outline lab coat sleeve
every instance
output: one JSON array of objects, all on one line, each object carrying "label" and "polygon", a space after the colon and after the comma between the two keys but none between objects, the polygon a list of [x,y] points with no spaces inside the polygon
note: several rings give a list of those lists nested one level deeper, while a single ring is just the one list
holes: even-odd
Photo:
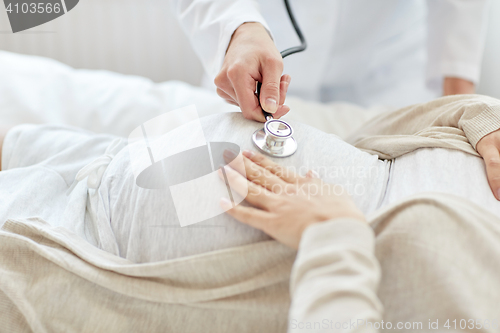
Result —
[{"label": "lab coat sleeve", "polygon": [[380,280],[380,266],[374,254],[375,239],[374,232],[367,223],[354,219],[337,219],[323,223],[310,226],[305,230],[301,240],[297,257],[292,270],[291,281],[291,290],[292,300],[289,316],[289,323],[288,332],[377,332],[377,323],[381,323],[383,307],[377,296],[377,291]]},{"label": "lab coat sleeve", "polygon": [[242,24],[248,22],[260,22],[270,32],[269,27],[260,13],[258,3],[254,0],[172,0],[173,7],[181,25],[203,65],[205,70],[209,76],[214,78],[221,68],[225,55],[228,46],[233,33]]},{"label": "lab coat sleeve", "polygon": [[488,0],[427,0],[428,12],[428,62],[426,78],[428,86],[433,89],[440,88],[445,77],[456,77],[468,80],[478,84],[480,77],[481,63],[486,34]]}]

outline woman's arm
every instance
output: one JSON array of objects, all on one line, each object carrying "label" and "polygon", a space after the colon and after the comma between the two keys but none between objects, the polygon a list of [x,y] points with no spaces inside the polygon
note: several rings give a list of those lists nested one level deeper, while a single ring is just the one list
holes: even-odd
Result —
[{"label": "woman's arm", "polygon": [[392,159],[420,148],[444,148],[455,149],[483,157],[485,161],[489,184],[496,198],[500,201],[500,133],[496,131],[500,129],[500,100],[486,96],[476,95],[456,95],[441,98],[430,102],[410,106],[397,111],[381,115],[369,121],[356,131],[347,141],[356,147],[385,159]]},{"label": "woman's arm", "polygon": [[[292,303],[289,315],[289,333],[300,331],[301,324],[305,332],[341,332],[375,332],[373,325],[381,321],[383,308],[377,296],[377,291],[380,279],[380,269],[379,264],[374,254],[375,237],[372,229],[364,222],[354,219],[337,219],[319,224],[315,224],[307,228],[302,236],[297,257],[293,267],[291,279],[291,289]],[[319,323],[319,329],[309,330],[304,326],[308,323]]]},{"label": "woman's arm", "polygon": [[370,325],[381,320],[382,306],[376,295],[380,278],[380,269],[374,253],[374,234],[364,217],[341,187],[324,183],[310,172],[303,178],[291,170],[282,167],[259,154],[244,151],[244,166],[239,163],[229,165],[236,170],[226,167],[226,173],[232,188],[243,195],[248,191],[246,200],[255,207],[237,206],[233,208],[230,202],[220,201],[223,208],[231,215],[242,222],[261,230],[288,246],[298,249],[298,255],[292,270],[291,283],[292,304],[289,314],[289,332],[305,331],[309,332],[356,331],[370,332]]},{"label": "woman's arm", "polygon": [[455,95],[440,98],[429,102],[413,105],[377,116],[364,124],[349,137],[346,141],[363,150],[372,152],[382,158],[392,159],[420,148],[449,148],[461,150],[468,153],[478,155],[475,149],[479,140],[490,133],[500,129],[500,100],[486,96],[478,95]]}]

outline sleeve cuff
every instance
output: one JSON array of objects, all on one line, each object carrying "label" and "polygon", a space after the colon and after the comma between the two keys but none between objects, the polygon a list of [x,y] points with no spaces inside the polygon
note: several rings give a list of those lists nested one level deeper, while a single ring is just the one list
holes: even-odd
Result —
[{"label": "sleeve cuff", "polygon": [[313,224],[306,228],[302,236],[299,247],[299,251],[307,253],[316,249],[328,247],[345,247],[343,246],[355,247],[372,252],[374,251],[375,239],[373,230],[368,223],[357,219],[347,218],[340,218],[325,222]]},{"label": "sleeve cuff", "polygon": [[440,88],[445,77],[452,77],[464,79],[473,82],[477,86],[479,82],[480,76],[480,67],[476,64],[467,63],[461,62],[444,62],[446,63],[437,64],[433,66],[429,66],[427,70],[427,86],[432,89]]},{"label": "sleeve cuff", "polygon": [[490,133],[500,129],[500,105],[495,105],[493,106],[489,106],[482,112],[473,118],[467,121],[463,124],[463,128],[464,132],[473,148],[476,149],[477,144],[482,138]]}]

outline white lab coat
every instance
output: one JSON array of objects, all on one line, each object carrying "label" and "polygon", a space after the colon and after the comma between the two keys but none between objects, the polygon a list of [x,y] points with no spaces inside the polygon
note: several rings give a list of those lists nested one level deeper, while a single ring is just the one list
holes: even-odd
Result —
[{"label": "white lab coat", "polygon": [[[384,105],[391,106],[401,106],[428,100],[442,95],[442,81],[444,77],[459,77],[478,83],[485,36],[487,0],[290,0],[291,6],[308,42],[308,47],[305,52],[293,55],[285,59],[285,72],[293,77],[288,93],[308,99],[322,101],[349,101],[364,106]],[[299,41],[288,17],[282,0],[172,0],[181,24],[203,64],[207,74],[205,81],[213,86],[212,80],[220,70],[229,41],[236,28],[244,22],[260,22],[270,31],[279,50],[298,45]]]}]

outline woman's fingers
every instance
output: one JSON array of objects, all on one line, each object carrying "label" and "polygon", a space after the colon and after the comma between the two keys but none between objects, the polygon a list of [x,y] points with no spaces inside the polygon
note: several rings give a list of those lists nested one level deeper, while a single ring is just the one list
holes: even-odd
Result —
[{"label": "woman's fingers", "polygon": [[305,178],[310,179],[319,179],[319,175],[314,171],[313,170],[309,170],[306,175]]},{"label": "woman's fingers", "polygon": [[489,145],[484,147],[481,152],[481,154],[484,160],[486,167],[487,176],[490,187],[495,197],[500,201],[500,155],[499,148],[493,145]]},{"label": "woman's fingers", "polygon": [[261,154],[256,153],[252,151],[246,150],[242,154],[256,164],[271,172],[285,181],[293,184],[298,183],[306,179],[306,178],[299,175],[292,170],[285,167],[280,166],[279,164],[275,163]]},{"label": "woman's fingers", "polygon": [[266,212],[262,210],[250,207],[247,207],[240,205],[233,207],[230,201],[223,198],[220,203],[222,208],[230,215],[239,221],[258,229],[262,230],[266,224],[270,219],[270,213]]},{"label": "woman's fingers", "polygon": [[283,193],[286,187],[290,187],[293,186],[271,172],[256,164],[246,157],[242,156],[243,164],[240,159],[236,159],[236,156],[234,152],[227,150],[224,153],[224,159],[231,167],[242,175],[246,176],[246,178],[254,183],[263,187],[270,191],[277,193]]},{"label": "woman's fingers", "polygon": [[268,209],[273,203],[275,198],[273,193],[264,188],[249,181],[240,174],[230,167],[226,166],[219,169],[219,177],[225,181],[226,179],[231,189],[235,191],[240,195],[246,199],[249,203],[253,205],[264,209]]},{"label": "woman's fingers", "polygon": [[487,178],[491,189],[493,193],[497,200],[500,200],[500,130],[492,132],[485,136],[477,143],[476,148],[477,152],[481,155],[484,160],[486,166]]}]

